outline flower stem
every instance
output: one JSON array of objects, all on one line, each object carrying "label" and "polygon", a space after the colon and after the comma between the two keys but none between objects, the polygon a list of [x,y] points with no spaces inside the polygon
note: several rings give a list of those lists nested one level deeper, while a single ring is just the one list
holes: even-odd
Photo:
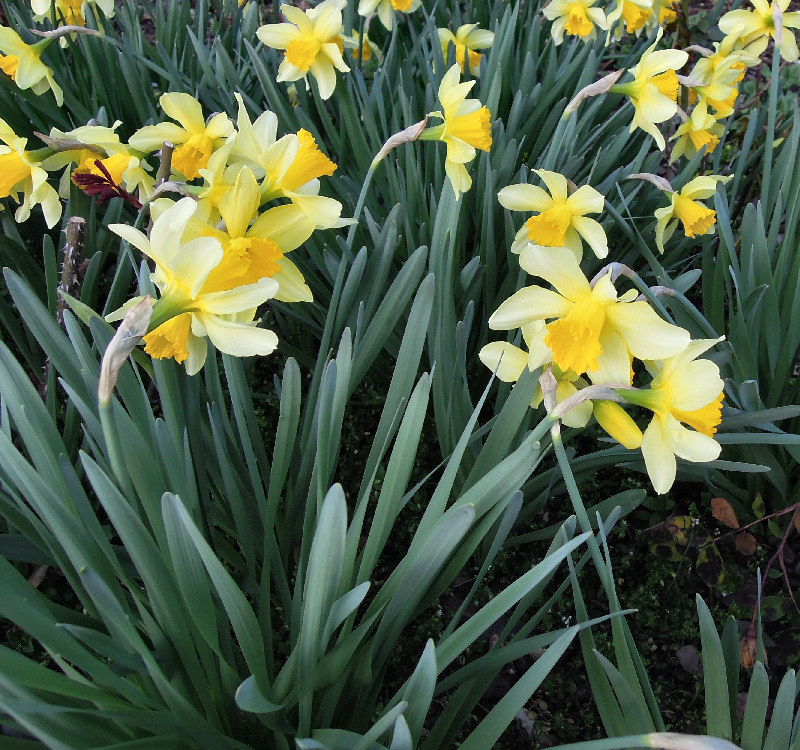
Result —
[{"label": "flower stem", "polygon": [[770,206],[769,197],[774,145],[778,90],[779,86],[780,58],[780,52],[777,44],[773,49],[773,55],[770,82],[768,105],[768,111],[764,166],[762,180],[762,198],[766,207]]}]

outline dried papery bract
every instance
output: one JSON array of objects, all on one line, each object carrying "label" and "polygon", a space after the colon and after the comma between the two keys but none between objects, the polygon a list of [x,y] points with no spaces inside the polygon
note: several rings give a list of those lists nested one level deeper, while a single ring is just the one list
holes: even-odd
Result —
[{"label": "dried papery bract", "polygon": [[567,117],[576,111],[582,100],[607,93],[622,75],[625,70],[619,70],[611,73],[603,77],[597,81],[584,87],[576,95],[568,104],[564,110],[563,117]]},{"label": "dried papery bract", "polygon": [[427,115],[423,120],[418,122],[391,136],[383,145],[372,161],[370,167],[371,171],[395,148],[406,143],[416,141],[427,125],[428,119]]},{"label": "dried papery bract", "polygon": [[98,389],[98,397],[101,404],[107,404],[111,397],[117,380],[118,374],[124,363],[135,347],[146,333],[152,317],[153,309],[153,299],[148,295],[128,311],[105,351],[102,361]]}]

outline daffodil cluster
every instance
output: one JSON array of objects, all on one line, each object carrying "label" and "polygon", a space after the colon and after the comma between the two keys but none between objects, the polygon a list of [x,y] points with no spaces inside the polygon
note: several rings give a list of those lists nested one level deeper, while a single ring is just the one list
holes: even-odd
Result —
[{"label": "daffodil cluster", "polygon": [[[518,290],[489,317],[489,328],[504,331],[520,330],[519,345],[508,341],[491,342],[480,351],[480,359],[504,381],[515,382],[526,368],[532,372],[550,368],[556,382],[555,401],[572,405],[561,419],[569,427],[584,428],[593,416],[610,436],[629,449],[641,448],[648,473],[657,492],[664,493],[673,485],[677,470],[676,457],[702,463],[717,458],[721,447],[712,439],[721,417],[723,383],[717,366],[709,360],[697,358],[718,340],[691,341],[689,332],[661,318],[635,288],[622,292],[617,288],[619,267],[612,263],[589,281],[580,268],[582,238],[600,258],[609,253],[601,226],[584,215],[601,211],[604,197],[588,186],[573,189],[570,196],[569,182],[559,173],[535,170],[551,193],[532,185],[512,185],[500,191],[499,200],[508,209],[538,212],[519,232],[513,247],[523,271],[541,281]],[[709,228],[709,215],[702,212],[698,215],[685,203],[712,193],[718,178],[710,177],[686,186],[676,197],[671,208],[660,216],[662,235],[678,218],[699,234]],[[644,432],[618,402],[643,407],[653,415]],[[543,401],[541,386],[530,404],[536,409]],[[605,386],[603,392],[589,386]]]}]

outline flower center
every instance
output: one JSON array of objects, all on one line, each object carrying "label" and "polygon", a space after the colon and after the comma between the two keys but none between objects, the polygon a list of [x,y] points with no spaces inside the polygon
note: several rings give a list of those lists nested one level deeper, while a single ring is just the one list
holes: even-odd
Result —
[{"label": "flower center", "polygon": [[675,215],[683,224],[685,232],[687,237],[693,237],[699,234],[705,234],[708,229],[715,224],[715,211],[704,206],[684,196],[678,194],[674,200],[674,206],[673,210]]},{"label": "flower center", "polygon": [[315,60],[321,48],[321,43],[319,39],[311,34],[304,34],[289,43],[286,49],[286,58],[290,63],[303,72],[307,72]]},{"label": "flower center", "polygon": [[572,222],[573,214],[565,202],[544,211],[537,216],[533,217],[526,222],[529,239],[536,244],[549,247],[563,247],[565,242],[565,235]]},{"label": "flower center", "polygon": [[643,27],[650,16],[650,10],[643,8],[635,3],[626,1],[623,7],[622,16],[625,22],[627,32],[632,33],[636,32]]},{"label": "flower center", "polygon": [[587,36],[592,32],[594,25],[588,17],[585,4],[578,2],[568,4],[568,18],[565,26],[565,30],[568,34],[583,37]]},{"label": "flower center", "polygon": [[14,80],[19,62],[19,58],[13,54],[5,55],[0,54],[0,70],[1,70]]},{"label": "flower center", "polygon": [[662,95],[673,101],[677,102],[679,84],[676,71],[674,70],[668,70],[650,79],[650,83],[654,84]]},{"label": "flower center", "polygon": [[0,155],[0,198],[8,197],[15,186],[20,183],[31,175],[31,168],[17,151],[10,151],[12,152]]},{"label": "flower center", "polygon": [[213,148],[212,140],[204,132],[194,134],[183,144],[176,149],[173,155],[172,162],[172,167],[190,180],[199,176],[199,170],[206,167]]},{"label": "flower center", "polygon": [[173,358],[179,363],[183,362],[189,355],[188,346],[188,339],[191,327],[191,313],[183,313],[172,318],[144,336],[145,346],[145,352],[155,359]]},{"label": "flower center", "polygon": [[563,371],[571,370],[578,374],[597,368],[597,360],[602,351],[599,339],[605,320],[605,309],[606,305],[591,295],[575,304],[566,316],[548,324],[544,342],[553,353],[553,360]]},{"label": "flower center", "polygon": [[392,7],[396,10],[406,12],[409,8],[411,4],[412,0],[391,0]]},{"label": "flower center", "polygon": [[244,285],[255,283],[262,278],[271,277],[280,271],[277,261],[284,255],[277,244],[269,240],[255,237],[251,238],[240,237],[233,238],[223,245],[223,259],[210,273],[203,287],[203,294],[218,291],[225,291]]},{"label": "flower center", "polygon": [[331,176],[336,169],[336,165],[319,150],[312,135],[302,128],[297,134],[299,146],[296,156],[286,171],[282,180],[281,185],[284,190],[293,191],[312,180],[324,175]]},{"label": "flower center", "polygon": [[445,134],[462,140],[471,146],[487,152],[492,144],[490,114],[488,108],[484,106],[474,112],[468,114],[446,118],[445,125]]},{"label": "flower center", "polygon": [[686,424],[693,428],[697,431],[709,437],[713,437],[716,431],[716,427],[721,421],[721,407],[724,396],[724,393],[720,393],[720,395],[713,401],[705,406],[695,410],[689,411],[683,411],[675,409],[671,410],[673,415],[677,420]]}]

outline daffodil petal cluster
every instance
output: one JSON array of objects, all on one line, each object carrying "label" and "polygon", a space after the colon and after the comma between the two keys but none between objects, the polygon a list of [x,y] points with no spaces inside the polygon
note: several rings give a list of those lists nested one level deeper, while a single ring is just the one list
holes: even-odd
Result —
[{"label": "daffodil petal cluster", "polygon": [[602,212],[605,201],[603,195],[590,186],[584,185],[569,193],[567,178],[558,173],[538,168],[535,173],[541,178],[550,192],[532,184],[520,184],[505,187],[498,192],[498,201],[506,208],[513,211],[530,211],[539,213],[527,221],[519,231],[511,248],[513,252],[519,253],[529,244],[550,247],[561,247],[569,249],[579,261],[582,255],[582,240],[587,242],[598,258],[605,258],[608,254],[607,239],[603,228],[596,220],[589,218],[586,214]]},{"label": "daffodil petal cluster", "polygon": [[63,104],[63,91],[53,78],[53,70],[41,61],[41,56],[45,49],[52,43],[53,39],[44,39],[34,44],[26,44],[15,30],[5,26],[0,26],[0,70],[11,78],[19,89],[24,90],[30,89],[35,95],[43,95],[47,90],[51,90],[59,107]]},{"label": "daffodil petal cluster", "polygon": [[442,124],[427,128],[418,136],[419,140],[442,140],[447,146],[445,170],[449,178],[457,199],[471,187],[472,180],[464,166],[475,157],[477,149],[489,152],[492,143],[491,130],[491,115],[487,107],[482,105],[478,99],[467,99],[467,95],[474,85],[476,81],[460,82],[460,67],[456,63],[445,73],[438,90],[438,98],[443,110],[429,113],[429,117],[434,117],[443,120]]},{"label": "daffodil petal cluster", "polygon": [[360,0],[358,7],[358,13],[360,16],[367,17],[373,13],[377,13],[379,19],[385,28],[390,31],[393,29],[396,12],[410,13],[418,9],[422,0]]},{"label": "daffodil petal cluster", "polygon": [[196,202],[191,198],[184,198],[168,208],[155,220],[149,237],[128,225],[112,224],[110,229],[136,247],[154,262],[156,268],[150,278],[161,294],[154,306],[150,332],[145,336],[146,351],[156,358],[171,358],[184,363],[188,373],[193,374],[202,369],[207,349],[205,337],[222,352],[239,357],[270,354],[279,342],[274,332],[259,327],[253,320],[256,308],[276,294],[279,283],[270,278],[262,278],[254,282],[223,290],[208,288],[209,277],[223,260],[225,253],[217,237],[203,236],[184,242],[183,235],[196,210]]},{"label": "daffodil petal cluster", "polygon": [[347,0],[324,0],[315,7],[304,11],[287,4],[281,5],[281,11],[287,22],[260,26],[257,31],[258,38],[266,46],[286,51],[278,70],[277,82],[291,82],[303,79],[308,87],[307,75],[311,74],[317,82],[321,99],[328,99],[334,91],[336,83],[336,70],[347,73],[350,69],[343,60],[343,31],[342,12]]},{"label": "daffodil petal cluster", "polygon": [[800,28],[800,11],[788,11],[791,0],[775,0],[772,4],[765,0],[750,0],[753,10],[741,9],[730,11],[721,17],[718,24],[721,32],[741,40],[744,45],[751,45],[750,50],[758,55],[765,50],[770,38],[776,38],[778,30],[775,21],[776,14],[781,16],[781,42],[779,48],[781,57],[788,62],[795,62],[800,55],[793,30]]},{"label": "daffodil petal cluster", "polygon": [[18,137],[13,130],[4,120],[0,118],[0,199],[11,197],[19,204],[14,216],[17,222],[24,222],[30,215],[31,209],[37,205],[41,205],[47,227],[53,227],[61,216],[61,204],[57,191],[47,182],[48,176],[38,160],[26,149],[27,139]]},{"label": "daffodil petal cluster", "polygon": [[686,184],[681,190],[670,193],[670,205],[656,210],[655,217],[657,221],[655,234],[656,244],[660,252],[664,253],[664,243],[672,236],[679,222],[683,225],[686,236],[691,238],[700,235],[713,233],[716,220],[716,212],[699,202],[714,195],[718,182],[727,183],[733,176],[705,175],[696,177]]},{"label": "daffodil petal cluster", "polygon": [[52,23],[57,24],[84,26],[87,8],[91,6],[93,10],[100,9],[106,18],[113,17],[115,9],[114,0],[31,0],[31,9],[34,14],[34,18],[37,22],[48,18]]},{"label": "daffodil petal cluster", "polygon": [[478,51],[492,46],[494,39],[494,33],[484,29],[480,29],[476,23],[462,25],[457,28],[455,33],[445,28],[439,28],[437,31],[444,58],[447,60],[448,49],[451,44],[455,47],[455,59],[463,73],[467,66],[471,74],[477,78],[480,74],[480,63],[483,55]]},{"label": "daffodil petal cluster", "polygon": [[595,6],[595,0],[552,0],[543,9],[544,16],[552,22],[551,35],[555,44],[561,44],[565,34],[576,36],[586,41],[593,40],[596,36],[597,27],[605,31],[609,28],[605,13],[601,8]]}]

